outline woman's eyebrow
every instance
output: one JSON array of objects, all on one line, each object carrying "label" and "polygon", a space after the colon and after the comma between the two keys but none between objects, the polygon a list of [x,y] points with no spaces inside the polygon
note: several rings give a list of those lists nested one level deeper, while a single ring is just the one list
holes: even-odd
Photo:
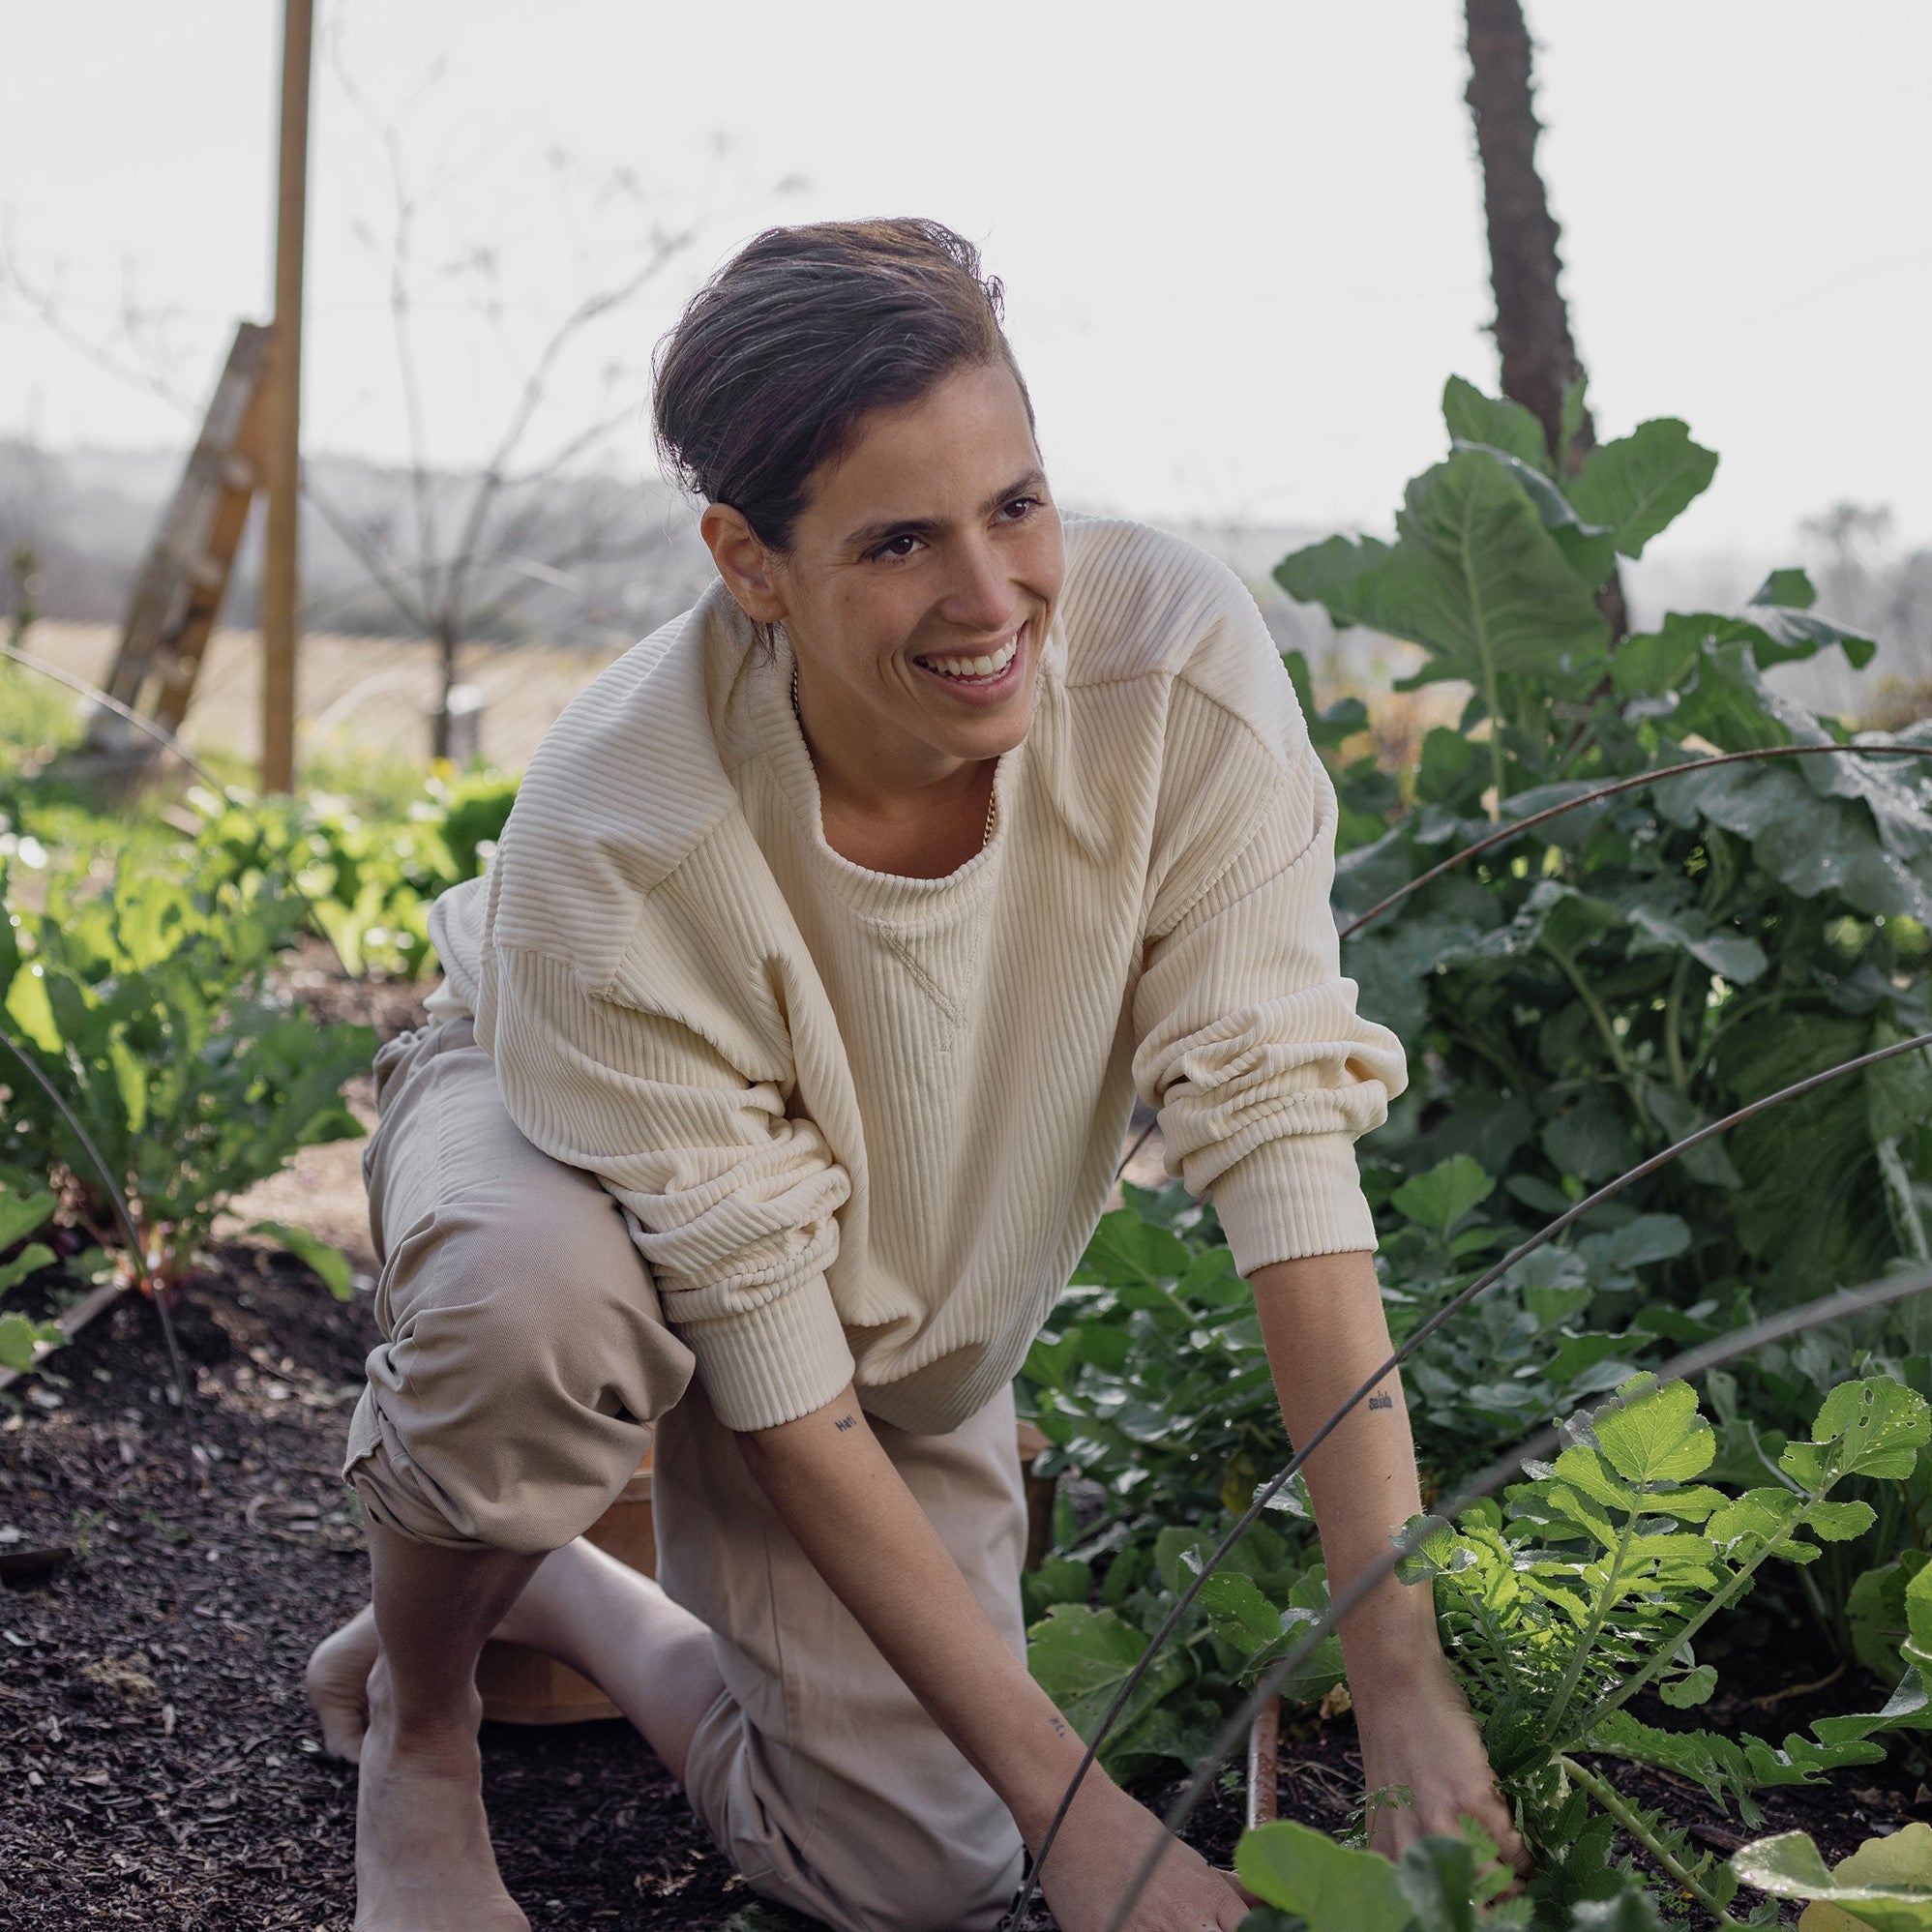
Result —
[{"label": "woman's eyebrow", "polygon": [[[848,533],[845,541],[851,549],[867,549],[901,534],[930,536],[943,526],[936,520],[908,518],[878,521],[861,526]],[[1015,496],[1045,486],[1045,471],[1035,467],[992,494],[978,509],[977,515],[983,519]]]}]

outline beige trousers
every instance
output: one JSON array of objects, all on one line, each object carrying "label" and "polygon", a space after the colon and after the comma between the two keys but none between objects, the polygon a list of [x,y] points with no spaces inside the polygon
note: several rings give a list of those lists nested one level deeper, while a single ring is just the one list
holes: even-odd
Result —
[{"label": "beige trousers", "polygon": [[[654,1497],[660,1579],[670,1596],[709,1625],[725,1689],[700,1724],[685,1769],[688,1798],[723,1852],[757,1890],[847,1932],[992,1932],[1018,1885],[1023,1848],[1005,1807],[917,1704],[791,1538],[692,1379],[693,1357],[665,1324],[648,1267],[630,1239],[625,1211],[593,1176],[545,1156],[511,1122],[468,1020],[446,1020],[384,1045],[376,1060],[378,1124],[363,1154],[379,1271],[375,1314],[384,1340],[368,1357],[369,1385],[353,1416],[344,1471],[371,1516],[419,1541],[538,1552],[565,1544],[597,1519],[635,1471],[655,1428]],[[1005,1641],[1025,1651],[1018,1585],[1027,1525],[1009,1392],[947,1436],[914,1436],[875,1420],[875,1431]]]}]

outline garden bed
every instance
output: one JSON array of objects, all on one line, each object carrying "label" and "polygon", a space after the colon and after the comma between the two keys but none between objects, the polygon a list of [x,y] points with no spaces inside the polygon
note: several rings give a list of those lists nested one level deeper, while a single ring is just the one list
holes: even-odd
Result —
[{"label": "garden bed", "polygon": [[[193,1420],[211,1476],[192,1476],[152,1311],[131,1300],[85,1331],[0,1433],[0,1526],[21,1532],[4,1550],[65,1550],[60,1568],[9,1582],[0,1598],[0,1769],[11,1798],[0,1817],[0,1917],[20,1932],[89,1922],[131,1928],[342,1928],[350,1919],[354,1770],[322,1757],[298,1680],[310,1647],[361,1602],[367,1587],[361,1536],[336,1470],[371,1331],[367,1299],[338,1305],[289,1256],[230,1244],[184,1296],[179,1325],[197,1389]],[[550,1732],[485,1727],[487,1796],[506,1880],[537,1925],[609,1925],[630,1932],[713,1932],[748,1901],[649,1752],[626,1726],[611,1721]],[[1888,1762],[1821,1790],[1767,1793],[1769,1829],[1808,1829],[1830,1858],[1932,1808],[1896,1745]],[[1817,1673],[1804,1647],[1776,1643],[1727,1664],[1718,1723],[1778,1734],[1827,1710],[1858,1708],[1874,1687],[1846,1681],[1763,1709],[1763,1700]],[[1285,1727],[1281,1814],[1339,1830],[1360,1786],[1349,1719]],[[1723,1852],[1747,1835],[1692,1788],[1665,1774],[1618,1766],[1619,1784]],[[1241,1792],[1224,1779],[1189,1834],[1210,1857],[1228,1858],[1241,1822]],[[1156,1777],[1142,1795],[1164,1805],[1179,1784]]]}]

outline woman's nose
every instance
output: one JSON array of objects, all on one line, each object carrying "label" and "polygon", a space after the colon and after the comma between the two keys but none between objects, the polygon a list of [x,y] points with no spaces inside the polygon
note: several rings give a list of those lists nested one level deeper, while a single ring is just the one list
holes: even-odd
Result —
[{"label": "woman's nose", "polygon": [[952,624],[989,636],[1003,632],[1018,609],[1015,587],[1000,556],[991,544],[981,541],[965,543],[956,550],[952,578],[940,612]]}]

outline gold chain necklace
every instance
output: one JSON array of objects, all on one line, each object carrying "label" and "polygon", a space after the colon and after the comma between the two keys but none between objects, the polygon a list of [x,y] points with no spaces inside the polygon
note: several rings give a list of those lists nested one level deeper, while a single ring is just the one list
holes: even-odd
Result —
[{"label": "gold chain necklace", "polygon": [[[996,818],[997,803],[996,783],[995,789],[990,793],[987,813],[983,830],[982,849],[990,844]],[[794,660],[790,687],[790,699],[795,721],[799,723],[802,733],[802,718],[799,705],[799,677],[797,664]]]}]

